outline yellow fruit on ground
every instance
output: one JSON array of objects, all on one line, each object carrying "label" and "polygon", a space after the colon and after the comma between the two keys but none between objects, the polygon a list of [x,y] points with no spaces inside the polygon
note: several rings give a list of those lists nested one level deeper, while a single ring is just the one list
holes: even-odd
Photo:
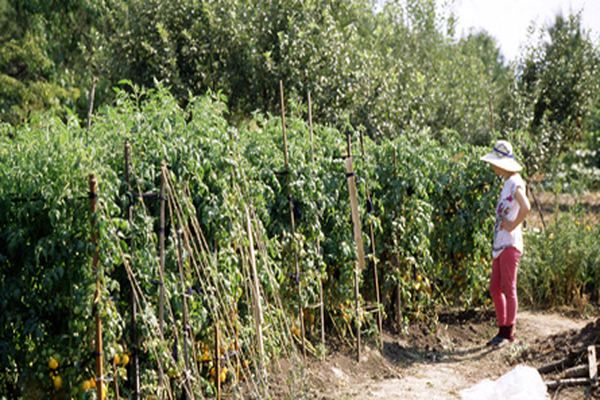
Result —
[{"label": "yellow fruit on ground", "polygon": [[56,358],[52,357],[51,357],[48,362],[48,367],[53,370],[57,369],[59,365],[59,364]]},{"label": "yellow fruit on ground", "polygon": [[89,391],[87,390],[91,389],[91,385],[89,381],[90,380],[87,380],[83,382],[82,387],[83,391]]},{"label": "yellow fruit on ground", "polygon": [[63,382],[61,377],[60,376],[56,376],[54,377],[53,378],[53,383],[55,390],[60,390],[62,386]]},{"label": "yellow fruit on ground", "polygon": [[127,354],[123,354],[123,355],[121,359],[122,365],[124,366],[128,365],[129,361],[129,355]]},{"label": "yellow fruit on ground", "polygon": [[201,357],[201,361],[209,361],[211,360],[211,356],[208,350],[208,349],[204,351]]},{"label": "yellow fruit on ground", "polygon": [[220,376],[220,380],[221,382],[225,382],[227,379],[227,369],[225,366],[221,371]]},{"label": "yellow fruit on ground", "polygon": [[291,329],[293,335],[299,337],[300,337],[301,333],[300,329],[296,326],[293,326]]}]

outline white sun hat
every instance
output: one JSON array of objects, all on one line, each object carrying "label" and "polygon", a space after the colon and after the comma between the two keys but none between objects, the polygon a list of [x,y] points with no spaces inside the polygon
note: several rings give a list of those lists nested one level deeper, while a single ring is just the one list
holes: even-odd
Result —
[{"label": "white sun hat", "polygon": [[502,140],[498,140],[493,147],[492,151],[481,158],[481,160],[496,166],[506,171],[513,172],[518,172],[522,170],[522,166],[516,161],[513,152],[512,145],[508,141]]}]

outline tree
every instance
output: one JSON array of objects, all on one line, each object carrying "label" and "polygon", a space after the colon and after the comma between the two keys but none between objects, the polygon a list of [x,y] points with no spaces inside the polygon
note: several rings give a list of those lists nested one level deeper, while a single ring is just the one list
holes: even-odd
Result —
[{"label": "tree", "polygon": [[[0,120],[15,124],[25,121],[35,111],[66,106],[70,108],[85,108],[86,98],[81,95],[82,88],[88,86],[90,79],[87,63],[89,59],[89,44],[96,13],[95,5],[85,0],[74,0],[58,2],[34,1],[16,1],[0,0],[0,24],[3,28],[0,34]],[[84,104],[78,103],[83,98]]]},{"label": "tree", "polygon": [[582,138],[583,129],[592,111],[592,104],[598,90],[598,56],[590,37],[581,27],[581,14],[575,14],[566,18],[561,15],[557,16],[553,24],[543,31],[544,35],[537,46],[530,48],[519,70],[518,83],[520,94],[527,102],[529,109],[529,119],[527,126],[536,145],[533,156],[538,168],[567,150],[578,140]]}]

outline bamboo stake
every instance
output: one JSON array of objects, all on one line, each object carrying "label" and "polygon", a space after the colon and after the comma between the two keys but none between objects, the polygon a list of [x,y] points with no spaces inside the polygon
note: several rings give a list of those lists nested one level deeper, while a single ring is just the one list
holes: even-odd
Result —
[{"label": "bamboo stake", "polygon": [[[193,268],[200,283],[205,290],[210,291],[214,290],[217,294],[206,298],[213,310],[213,314],[215,321],[220,317],[218,309],[229,310],[227,303],[223,302],[218,289],[227,290],[221,287],[221,281],[217,280],[213,280],[214,276],[210,270],[216,266],[217,260],[207,256],[209,252],[208,246],[204,238],[195,214],[188,215],[184,211],[183,205],[174,197],[169,196],[169,204],[174,205],[172,210],[182,224],[183,234],[183,243],[190,256],[190,264]],[[235,330],[230,319],[224,318],[225,327],[230,329],[227,334],[232,335]],[[191,198],[191,194],[184,189],[186,202],[185,207],[194,207],[189,202]],[[166,175],[167,185],[169,191],[173,194],[174,190],[168,175]],[[252,379],[250,382],[258,392],[258,387]],[[204,277],[202,274],[200,268],[207,274]],[[188,224],[183,223],[188,220]],[[201,259],[197,259],[198,255]]]},{"label": "bamboo stake", "polygon": [[261,375],[264,375],[264,350],[262,326],[263,322],[263,315],[261,301],[260,289],[257,271],[255,253],[253,236],[249,212],[247,206],[245,209],[247,228],[247,233],[249,241],[249,249],[252,285],[253,301],[253,306],[255,323],[257,340],[257,350],[259,358],[259,371]]},{"label": "bamboo stake", "polygon": [[98,307],[100,300],[100,276],[98,267],[99,257],[98,235],[97,228],[97,180],[92,173],[89,177],[89,193],[91,213],[91,241],[94,249],[92,263],[94,271],[96,275],[96,284],[93,307],[93,312],[95,316],[96,334],[96,381],[97,399],[103,399],[104,384],[103,369],[103,356],[102,323]]},{"label": "bamboo stake", "polygon": [[118,400],[120,399],[119,390],[119,383],[118,374],[118,368],[116,363],[113,358],[113,369],[114,381],[115,395],[115,399]]},{"label": "bamboo stake", "polygon": [[[371,218],[368,221],[369,226],[370,242],[371,252],[373,264],[373,273],[376,299],[377,313],[377,318],[379,338],[378,342],[379,344],[379,348],[382,349],[383,345],[382,332],[383,334],[382,320],[380,296],[380,290],[379,285],[376,252],[376,247],[374,233],[374,228]],[[365,179],[365,190],[368,203],[372,205],[372,200],[367,179]],[[361,155],[365,161],[365,152],[362,132],[360,132],[360,145]],[[368,211],[369,215],[372,211]]]},{"label": "bamboo stake", "polygon": [[[117,247],[119,253],[122,258],[124,267],[127,273],[129,279],[132,285],[135,289],[135,294],[134,299],[138,306],[147,310],[149,303],[145,297],[142,290],[140,285],[137,281],[133,272],[130,264],[128,260],[128,256],[122,251],[121,247]],[[162,373],[162,364],[158,352],[154,349],[150,349],[156,359],[157,365],[159,369],[159,373]],[[173,399],[173,396],[171,392],[169,387],[167,387],[167,394],[169,399]],[[105,217],[110,217],[106,212]],[[149,325],[148,328],[152,328]]]},{"label": "bamboo stake", "polygon": [[[399,283],[397,283],[396,286],[396,327],[399,332],[402,328],[403,320],[402,305],[402,301],[401,288]],[[397,173],[397,149],[394,143],[393,150],[393,176],[396,177]]]},{"label": "bamboo stake", "polygon": [[188,347],[191,340],[191,328],[189,324],[189,319],[187,301],[186,287],[183,266],[183,255],[181,239],[181,232],[177,231],[176,237],[177,243],[177,260],[179,272],[182,291],[183,324],[184,335],[183,336],[183,346],[184,354],[185,374],[184,387],[186,390],[186,398],[194,399],[193,391],[189,387],[189,381],[191,376],[189,355],[189,351]]},{"label": "bamboo stake", "polygon": [[493,132],[494,130],[494,113],[492,99],[492,93],[490,92],[488,97],[489,103],[489,118],[490,132]]},{"label": "bamboo stake", "polygon": [[[160,216],[159,239],[159,312],[159,328],[163,336],[164,334],[164,303],[165,299],[164,286],[164,277],[165,255],[165,225],[166,219],[165,214],[165,178],[163,173],[161,171],[160,198]],[[160,170],[165,167],[164,161]]]},{"label": "bamboo stake", "polygon": [[527,186],[532,197],[534,203],[538,212],[544,231],[546,231],[546,226],[541,207],[533,190],[532,184],[531,184]]},{"label": "bamboo stake", "polygon": [[[289,186],[289,161],[287,139],[286,128],[284,90],[283,83],[280,79],[279,83],[280,89],[280,103],[282,123],[283,140],[284,150],[284,162],[286,177],[286,187],[288,195],[288,201],[290,213],[292,239],[295,243],[295,227],[294,208]],[[298,294],[299,322],[300,322],[302,345],[302,351],[303,357],[306,357],[305,334],[305,329],[303,311],[301,296],[302,293],[301,286],[298,255],[296,250],[294,248],[295,272],[295,277]]]},{"label": "bamboo stake", "polygon": [[[137,307],[135,299],[135,289],[132,282],[130,304],[131,319],[130,323],[131,329],[131,360],[129,368],[130,378],[129,380],[133,386],[133,400],[140,400],[140,383],[139,366],[138,351],[137,328],[136,322],[137,318]],[[131,147],[129,142],[125,140],[125,179],[128,192],[131,196],[132,190],[130,178],[131,176]],[[129,202],[126,209],[126,217],[131,227],[133,219],[133,210],[131,202]],[[127,238],[128,247],[131,247],[131,238]]]},{"label": "bamboo stake", "polygon": [[357,247],[357,255],[358,259],[354,269],[355,272],[354,277],[355,313],[357,360],[360,363],[361,353],[361,318],[359,294],[359,280],[360,272],[364,270],[365,266],[365,259],[360,218],[358,207],[356,184],[355,176],[352,165],[351,146],[351,138],[349,133],[347,136],[348,154],[346,160],[346,174],[348,185],[350,200],[353,225],[353,231],[355,243]]},{"label": "bamboo stake", "polygon": [[[215,350],[214,357],[215,363],[214,367],[215,369],[215,373],[217,396],[217,400],[221,400],[221,388],[220,375],[221,371],[220,364],[220,353],[219,355],[220,347],[220,331],[218,321],[215,321],[214,330],[214,338]],[[215,314],[215,319],[217,316]]]},{"label": "bamboo stake", "polygon": [[[160,210],[159,243],[159,329],[160,335],[164,340],[164,304],[165,300],[164,285],[165,248],[165,175],[161,172],[160,195]],[[159,392],[164,384],[164,377],[162,371],[159,371]],[[163,161],[161,168],[166,168],[165,162]]]},{"label": "bamboo stake", "polygon": [[[325,346],[325,311],[323,291],[323,279],[321,275],[319,281],[320,323],[320,328],[321,340],[322,346]],[[308,90],[308,114],[309,128],[311,148],[311,158],[313,166],[313,173],[315,169],[315,157],[314,136],[312,116],[312,107],[311,94]],[[317,249],[317,254],[321,255],[320,239],[318,236],[316,245]]]},{"label": "bamboo stake", "polygon": [[89,105],[87,117],[87,130],[89,130],[91,126],[91,120],[93,113],[94,103],[95,93],[97,81],[97,77],[94,76],[92,80],[92,86],[90,91],[89,100]]}]

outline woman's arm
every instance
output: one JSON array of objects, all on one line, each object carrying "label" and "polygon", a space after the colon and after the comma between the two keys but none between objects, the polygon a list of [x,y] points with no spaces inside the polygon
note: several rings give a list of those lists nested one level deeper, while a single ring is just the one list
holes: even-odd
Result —
[{"label": "woman's arm", "polygon": [[529,212],[531,208],[530,203],[522,188],[518,187],[515,193],[515,197],[520,207],[519,211],[514,221],[510,221],[505,218],[501,223],[500,228],[509,232],[512,232],[518,225],[522,223]]}]

